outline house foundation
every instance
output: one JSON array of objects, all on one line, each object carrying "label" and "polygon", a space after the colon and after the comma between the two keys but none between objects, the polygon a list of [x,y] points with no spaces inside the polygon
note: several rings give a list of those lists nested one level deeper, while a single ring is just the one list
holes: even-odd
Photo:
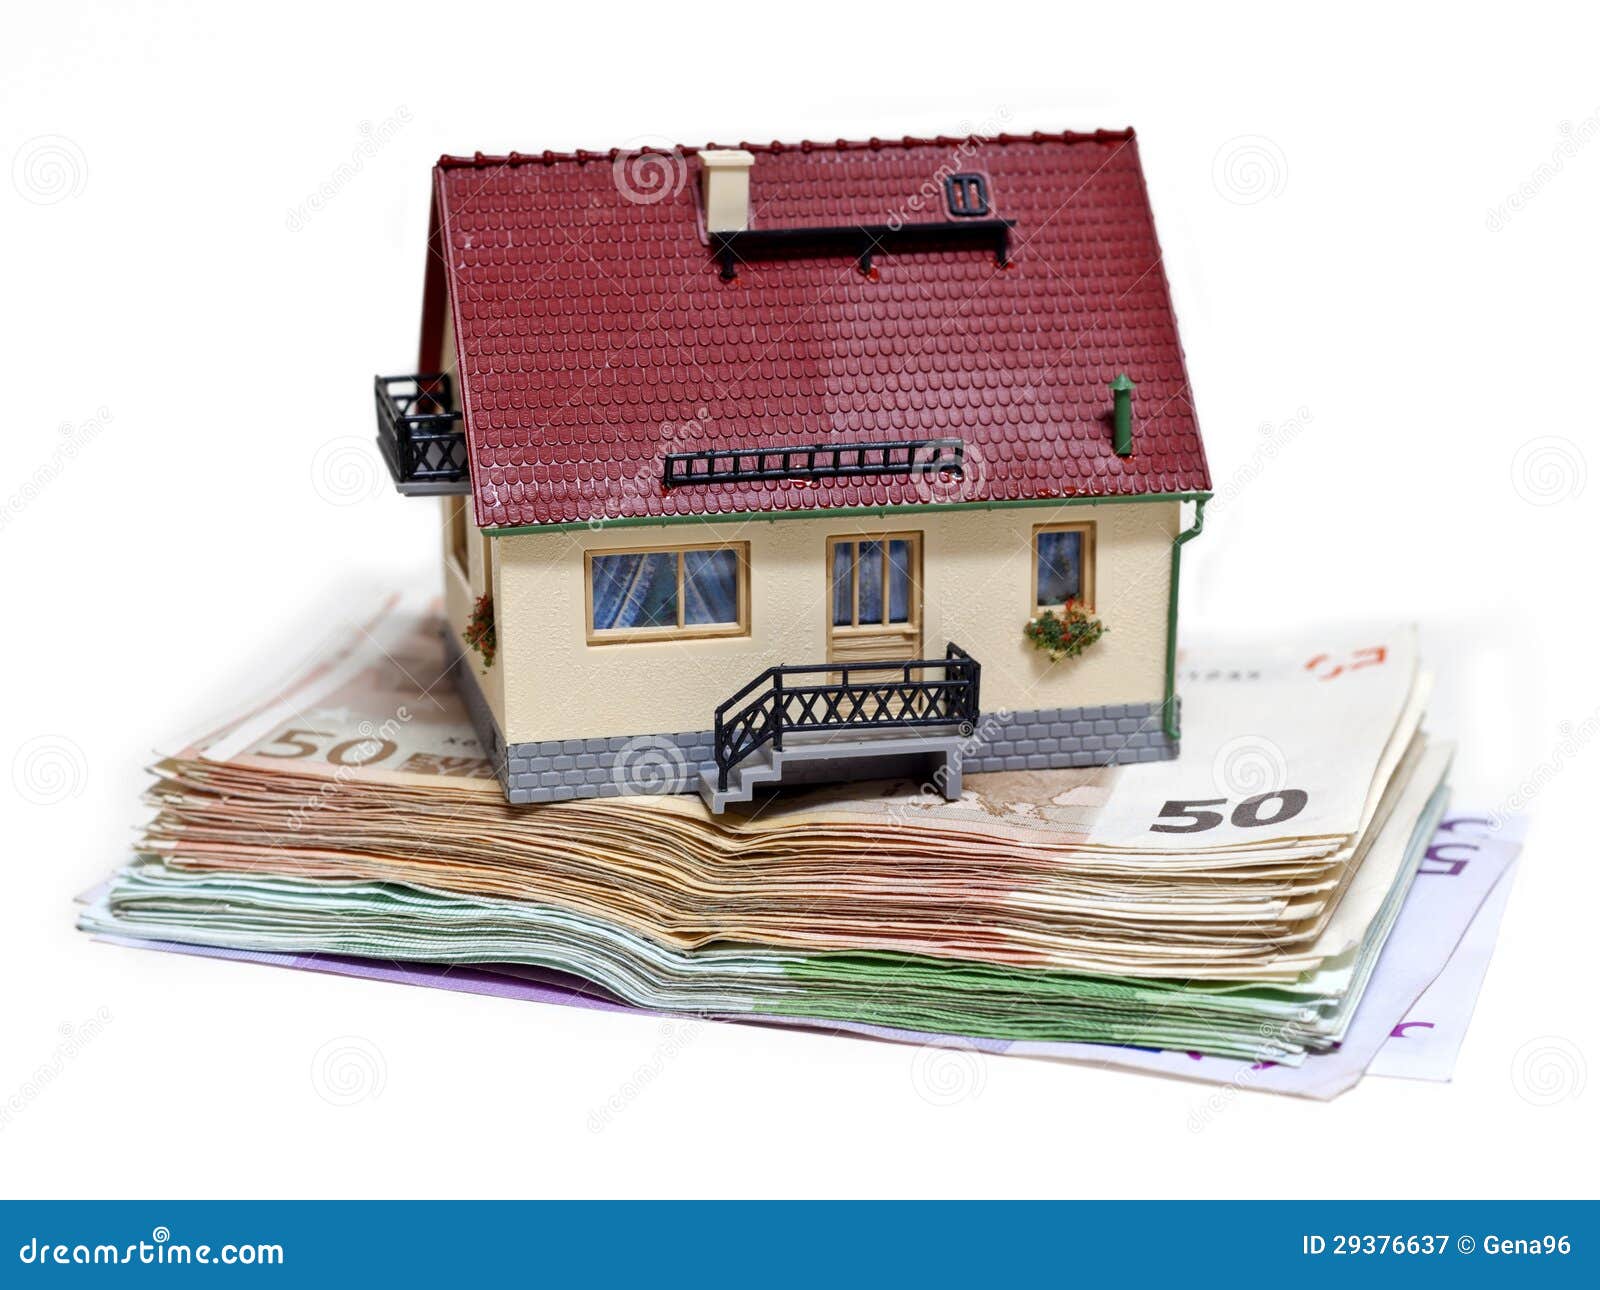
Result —
[{"label": "house foundation", "polygon": [[[471,671],[471,665],[452,636],[443,637],[447,661],[485,751],[512,805],[613,796],[696,792],[703,772],[716,773],[711,730],[594,738],[507,743]],[[1180,743],[1164,733],[1159,702],[984,713],[960,752],[960,769],[965,773],[1036,770],[1158,761],[1177,757]]]}]

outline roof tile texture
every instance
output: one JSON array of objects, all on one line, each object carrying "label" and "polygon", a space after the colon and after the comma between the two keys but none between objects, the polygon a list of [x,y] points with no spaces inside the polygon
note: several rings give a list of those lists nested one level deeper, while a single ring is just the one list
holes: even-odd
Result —
[{"label": "roof tile texture", "polygon": [[[695,152],[442,159],[435,178],[479,525],[494,528],[629,518],[1201,491],[1210,483],[1134,138],[1121,134],[762,147],[750,172],[753,228],[947,221],[941,176],[966,170],[985,174],[995,215],[1015,220],[1008,268],[983,247],[878,254],[871,278],[846,254],[752,261],[724,283],[701,226]],[[710,484],[665,489],[660,480],[667,452],[953,437],[965,441],[964,477],[905,476]],[[1112,451],[1110,381],[1123,370],[1136,382],[1133,456]]]}]

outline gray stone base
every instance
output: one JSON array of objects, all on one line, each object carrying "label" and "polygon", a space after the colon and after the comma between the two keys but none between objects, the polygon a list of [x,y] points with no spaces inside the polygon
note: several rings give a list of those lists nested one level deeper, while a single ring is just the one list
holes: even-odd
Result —
[{"label": "gray stone base", "polygon": [[1177,757],[1180,743],[1164,734],[1160,703],[1142,703],[985,714],[962,762],[965,773],[1080,767],[1164,760]]},{"label": "gray stone base", "polygon": [[[698,792],[701,771],[714,768],[711,731],[524,742],[507,745],[459,645],[447,634],[444,641],[448,661],[479,736],[511,803],[520,804],[622,795]],[[1081,767],[1162,760],[1178,756],[1178,741],[1167,737],[1162,728],[1160,703],[1147,703],[984,714],[975,733],[964,745],[960,766],[965,773]]]},{"label": "gray stone base", "polygon": [[711,731],[625,737],[591,738],[518,743],[509,746],[509,769],[505,781],[511,803],[540,802],[622,795],[697,792],[701,768],[714,765]]}]

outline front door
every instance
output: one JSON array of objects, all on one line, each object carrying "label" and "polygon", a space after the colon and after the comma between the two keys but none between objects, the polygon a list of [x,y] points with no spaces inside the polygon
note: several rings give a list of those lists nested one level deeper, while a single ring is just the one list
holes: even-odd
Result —
[{"label": "front door", "polygon": [[922,657],[922,546],[920,533],[843,534],[828,539],[826,556],[829,582],[828,612],[829,616],[828,662],[847,663],[916,659]]}]

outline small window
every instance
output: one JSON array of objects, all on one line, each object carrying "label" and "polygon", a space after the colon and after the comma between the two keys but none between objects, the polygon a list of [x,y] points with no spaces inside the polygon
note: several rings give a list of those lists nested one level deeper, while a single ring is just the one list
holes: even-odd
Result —
[{"label": "small window", "polygon": [[588,594],[588,637],[591,642],[747,634],[748,630],[748,544],[585,553]]},{"label": "small window", "polygon": [[947,176],[944,181],[948,210],[952,216],[960,218],[980,217],[989,214],[990,206],[986,180],[982,173],[964,172]]},{"label": "small window", "polygon": [[449,535],[449,551],[457,562],[463,577],[468,577],[468,525],[467,516],[468,498],[458,495],[452,495],[445,498],[448,513]]},{"label": "small window", "polygon": [[837,628],[909,627],[914,624],[913,612],[918,599],[912,592],[918,573],[918,553],[915,535],[908,534],[856,539],[843,538],[831,539],[832,624]]},{"label": "small window", "polygon": [[1040,526],[1034,530],[1034,604],[1037,609],[1059,606],[1071,600],[1092,609],[1094,601],[1094,529],[1092,524]]},{"label": "small window", "polygon": [[482,586],[473,588],[480,594],[493,596],[493,539],[481,530],[478,530],[481,547],[481,558]]}]

